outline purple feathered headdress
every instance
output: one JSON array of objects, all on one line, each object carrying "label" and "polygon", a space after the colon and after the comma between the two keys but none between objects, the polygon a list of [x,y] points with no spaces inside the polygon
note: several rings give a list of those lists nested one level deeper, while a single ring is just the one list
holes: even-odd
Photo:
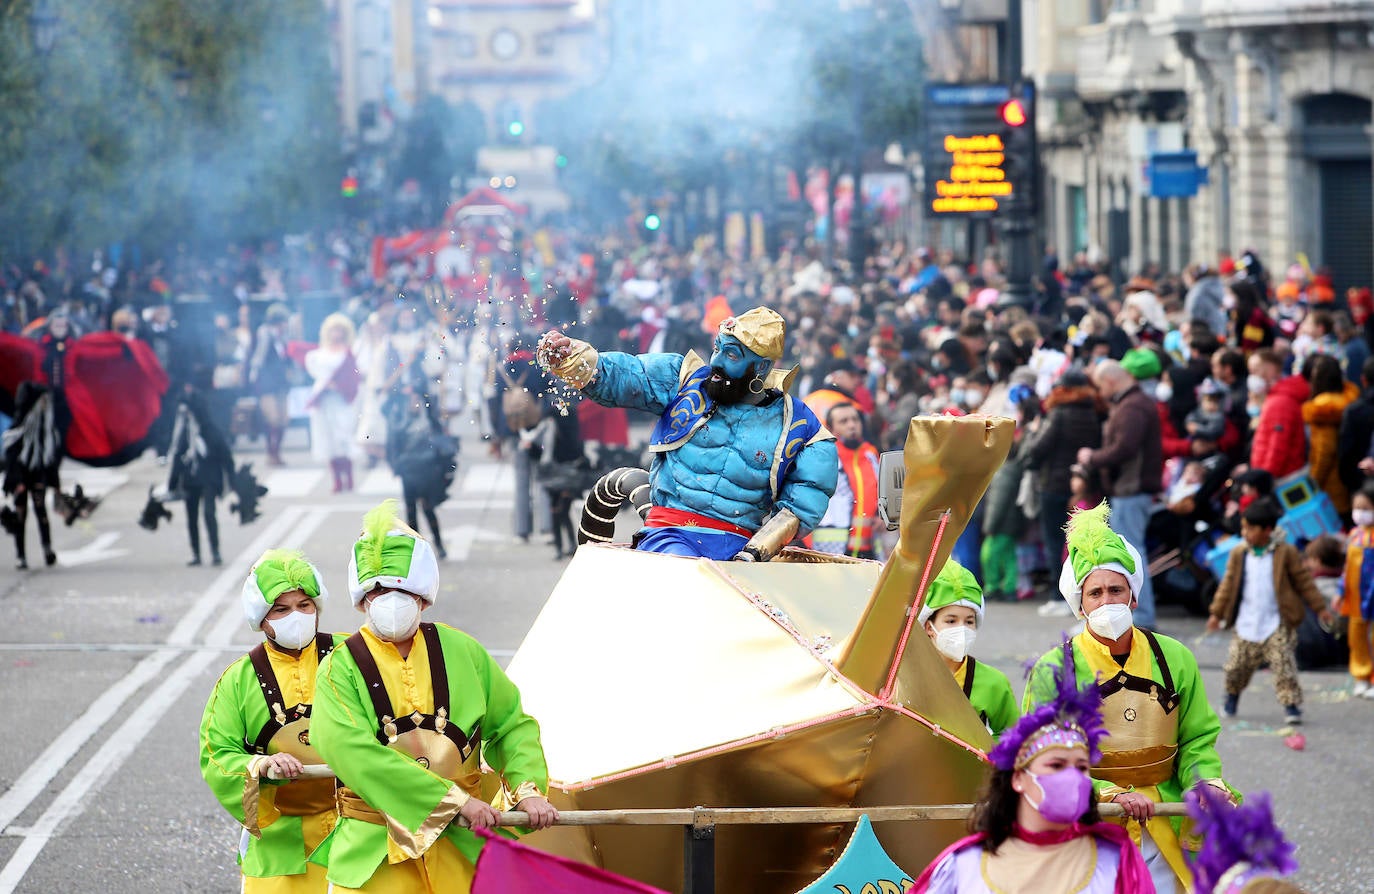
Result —
[{"label": "purple feathered headdress", "polygon": [[1294,855],[1295,847],[1275,824],[1269,794],[1264,792],[1248,797],[1243,805],[1232,805],[1226,793],[1212,785],[1201,782],[1186,794],[1185,801],[1197,835],[1201,837],[1202,843],[1192,867],[1196,890],[1201,894],[1226,894],[1239,890],[1251,879],[1262,876],[1275,877],[1288,875],[1299,869]]},{"label": "purple feathered headdress", "polygon": [[1041,751],[1054,746],[1084,746],[1088,748],[1090,761],[1095,765],[1101,758],[1099,743],[1107,733],[1102,721],[1100,692],[1094,683],[1080,690],[1075,674],[1070,642],[1065,641],[1062,663],[1053,669],[1056,694],[1051,702],[1041,705],[1021,718],[1016,725],[1002,734],[998,744],[989,754],[990,761],[1000,770],[1022,769]]}]

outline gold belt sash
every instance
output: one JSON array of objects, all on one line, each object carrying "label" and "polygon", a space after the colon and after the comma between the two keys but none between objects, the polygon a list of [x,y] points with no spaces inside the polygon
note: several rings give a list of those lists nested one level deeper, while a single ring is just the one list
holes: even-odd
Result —
[{"label": "gold belt sash", "polygon": [[1104,751],[1101,760],[1093,770],[1093,776],[1124,788],[1154,786],[1172,778],[1174,761],[1178,746],[1167,745],[1126,751]]}]

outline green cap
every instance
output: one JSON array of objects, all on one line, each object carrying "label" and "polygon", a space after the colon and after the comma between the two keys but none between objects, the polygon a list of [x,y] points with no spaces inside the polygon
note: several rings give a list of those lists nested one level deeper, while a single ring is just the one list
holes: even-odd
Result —
[{"label": "green cap", "polygon": [[246,619],[254,630],[259,628],[268,611],[281,594],[294,590],[300,590],[317,602],[327,598],[327,592],[318,569],[298,551],[275,549],[264,553],[252,567],[242,589],[242,603]]},{"label": "green cap", "polygon": [[1147,348],[1136,348],[1127,352],[1120,362],[1122,368],[1138,380],[1157,378],[1163,371],[1162,362],[1156,352]]},{"label": "green cap", "polygon": [[984,603],[982,591],[974,574],[952,559],[947,561],[942,570],[929,585],[924,603],[918,615],[918,620],[923,626],[939,609],[951,606],[961,606],[972,608],[976,613],[979,626],[983,623]]},{"label": "green cap", "polygon": [[387,500],[366,514],[363,532],[352,547],[349,569],[349,587],[353,605],[359,605],[367,593],[379,586],[397,589],[414,594],[433,604],[438,594],[438,568],[436,556],[428,543],[397,517],[395,500]]}]

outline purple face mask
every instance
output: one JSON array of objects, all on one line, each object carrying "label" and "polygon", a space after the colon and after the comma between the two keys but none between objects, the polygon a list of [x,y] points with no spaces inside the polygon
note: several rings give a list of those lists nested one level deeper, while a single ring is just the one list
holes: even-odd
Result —
[{"label": "purple face mask", "polygon": [[1046,820],[1056,823],[1074,823],[1087,811],[1092,790],[1092,782],[1085,773],[1074,767],[1067,767],[1054,773],[1037,775],[1027,771],[1027,775],[1032,779],[1043,794],[1043,798],[1038,805],[1030,797],[1029,792],[1022,795]]}]

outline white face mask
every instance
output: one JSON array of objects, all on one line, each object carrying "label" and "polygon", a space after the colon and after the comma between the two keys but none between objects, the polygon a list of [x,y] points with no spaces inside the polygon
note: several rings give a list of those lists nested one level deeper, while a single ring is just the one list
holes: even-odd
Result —
[{"label": "white face mask", "polygon": [[1116,640],[1133,627],[1133,617],[1131,609],[1127,604],[1106,604],[1091,612],[1087,617],[1087,625],[1095,633],[1107,640]]},{"label": "white face mask", "polygon": [[1250,393],[1261,394],[1267,393],[1268,387],[1267,380],[1260,376],[1255,374],[1251,374],[1247,376],[1246,383],[1247,389]]},{"label": "white face mask", "polygon": [[1355,525],[1361,527],[1367,527],[1374,526],[1374,510],[1353,509],[1352,512],[1352,519]]},{"label": "white face mask", "polygon": [[977,632],[975,628],[962,625],[941,629],[936,635],[934,643],[938,651],[943,655],[953,661],[962,661],[967,655],[976,638]]},{"label": "white face mask", "polygon": [[418,600],[407,594],[393,591],[377,596],[368,603],[366,612],[370,628],[381,639],[394,642],[406,640],[415,633],[419,622],[420,609]]},{"label": "white face mask", "polygon": [[1155,397],[1158,402],[1165,403],[1169,402],[1173,395],[1171,384],[1161,383],[1155,387]]},{"label": "white face mask", "polygon": [[276,619],[269,619],[268,622],[275,635],[270,638],[277,645],[285,649],[295,650],[303,648],[316,636],[318,614],[293,611],[287,615]]}]

